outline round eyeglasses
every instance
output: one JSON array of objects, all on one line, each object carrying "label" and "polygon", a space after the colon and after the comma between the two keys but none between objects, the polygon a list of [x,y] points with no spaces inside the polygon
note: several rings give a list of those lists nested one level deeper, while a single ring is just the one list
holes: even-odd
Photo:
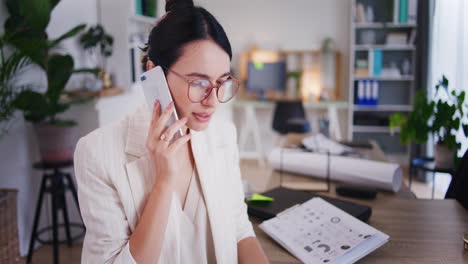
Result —
[{"label": "round eyeglasses", "polygon": [[226,80],[216,83],[216,85],[212,85],[211,81],[207,79],[190,79],[183,75],[172,70],[165,68],[165,69],[187,82],[189,86],[188,89],[188,96],[189,100],[193,103],[199,103],[209,97],[213,89],[216,89],[216,94],[217,98],[220,103],[225,103],[232,99],[236,94],[238,90],[240,85],[240,81],[231,75],[227,76],[228,77]]}]

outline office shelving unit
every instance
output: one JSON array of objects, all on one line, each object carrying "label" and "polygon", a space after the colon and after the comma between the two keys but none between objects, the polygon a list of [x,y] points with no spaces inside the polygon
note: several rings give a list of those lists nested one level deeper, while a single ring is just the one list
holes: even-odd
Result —
[{"label": "office shelving unit", "polygon": [[155,24],[159,15],[163,9],[161,5],[162,1],[156,0],[155,12],[154,10],[155,17],[139,14],[136,10],[137,0],[100,0],[100,10],[101,22],[105,28],[114,38],[114,49],[113,56],[109,58],[109,69],[114,75],[117,86],[125,90],[129,90],[140,72],[138,66],[142,53],[140,50],[151,29]]},{"label": "office shelving unit", "polygon": [[[349,99],[351,103],[349,111],[348,137],[354,140],[376,140],[387,155],[405,159],[409,158],[409,149],[400,143],[398,131],[391,132],[388,126],[388,118],[392,113],[411,111],[415,88],[415,56],[417,48],[413,36],[418,27],[415,21],[400,23],[399,14],[394,14],[402,9],[398,6],[402,0],[351,0],[350,45]],[[367,60],[371,64],[371,54],[376,50],[380,50],[382,54],[382,67],[387,67],[391,64],[396,65],[400,70],[400,75],[375,75],[370,65],[368,75],[364,77],[362,73],[356,74],[357,60]],[[375,105],[357,105],[357,96],[358,82],[367,80],[379,82],[379,103]],[[387,44],[388,33],[407,34],[407,41],[398,45],[392,44]],[[369,6],[373,11],[373,22],[366,22],[367,16],[361,12],[366,10]],[[401,75],[402,62],[406,60],[410,62],[410,71]],[[373,34],[374,42],[370,43],[363,41],[363,34]],[[404,4],[414,0],[403,0]]]}]

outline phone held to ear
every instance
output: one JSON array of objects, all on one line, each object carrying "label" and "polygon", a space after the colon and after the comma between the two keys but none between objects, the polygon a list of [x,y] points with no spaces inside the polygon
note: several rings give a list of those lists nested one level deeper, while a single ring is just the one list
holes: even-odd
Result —
[{"label": "phone held to ear", "polygon": [[[173,100],[163,71],[161,67],[157,66],[152,69],[141,74],[140,79],[142,87],[143,93],[151,113],[153,113],[154,109],[154,104],[156,100],[159,100],[161,107],[162,112]],[[172,124],[179,119],[176,110],[174,106],[173,111],[166,125],[166,128]],[[179,129],[175,134],[172,141],[175,140],[183,135],[182,129]]]}]

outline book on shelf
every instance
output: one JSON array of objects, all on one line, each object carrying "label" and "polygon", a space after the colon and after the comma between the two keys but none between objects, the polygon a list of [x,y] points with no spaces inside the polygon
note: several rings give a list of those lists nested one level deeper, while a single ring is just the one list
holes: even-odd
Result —
[{"label": "book on shelf", "polygon": [[366,22],[365,15],[364,5],[362,3],[358,3],[356,6],[355,15],[355,22],[358,23],[364,23]]},{"label": "book on shelf", "polygon": [[412,29],[408,39],[408,43],[407,44],[411,46],[415,44],[416,43],[417,31],[416,29]]},{"label": "book on shelf", "polygon": [[414,24],[418,23],[417,22],[417,12],[418,0],[407,0],[408,6],[407,11],[408,9],[407,16],[407,23]]},{"label": "book on shelf", "polygon": [[374,49],[373,52],[373,69],[372,67],[373,76],[380,76],[381,74],[382,67],[383,61],[383,57],[382,50],[378,49]]},{"label": "book on shelf", "polygon": [[397,46],[407,45],[408,36],[406,33],[400,32],[391,32],[387,34],[386,35],[386,45],[390,45]]},{"label": "book on shelf", "polygon": [[408,0],[399,0],[399,23],[404,24],[408,23]]},{"label": "book on shelf", "polygon": [[142,15],[152,17],[156,17],[156,0],[135,0],[137,1],[141,1],[142,13]]},{"label": "book on shelf", "polygon": [[139,39],[140,38],[136,37],[131,39],[130,44],[130,51],[129,55],[131,70],[130,75],[131,73],[131,79],[133,83],[139,81],[140,76],[143,72],[142,58],[144,54],[144,53],[141,48],[144,47],[144,41]]},{"label": "book on shelf", "polygon": [[399,8],[400,0],[392,0],[394,1],[393,4],[394,4],[393,7],[393,23],[398,24],[399,22],[399,14],[400,6]]},{"label": "book on shelf", "polygon": [[374,71],[374,54],[373,49],[369,49],[368,54],[368,69],[369,75],[372,75]]},{"label": "book on shelf", "polygon": [[144,0],[135,0],[135,14],[138,15],[143,15],[143,5],[142,1]]}]

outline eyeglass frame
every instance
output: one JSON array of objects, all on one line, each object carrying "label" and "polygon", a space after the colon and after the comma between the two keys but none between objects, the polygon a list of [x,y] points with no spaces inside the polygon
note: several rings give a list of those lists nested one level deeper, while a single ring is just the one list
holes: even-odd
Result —
[{"label": "eyeglass frame", "polygon": [[[231,74],[227,76],[229,78],[216,85],[213,85],[211,81],[207,79],[203,79],[203,78],[196,80],[207,80],[211,85],[209,93],[199,101],[193,101],[190,97],[190,89],[192,82],[196,81],[195,79],[191,79],[175,71],[165,67],[161,67],[163,68],[177,76],[185,81],[188,85],[187,94],[187,98],[193,103],[199,103],[206,99],[211,95],[212,91],[216,88],[216,97],[219,103],[224,103],[228,102],[234,98],[238,91],[240,87],[240,81],[232,75]],[[221,86],[228,80],[232,80],[233,81],[237,84],[237,88],[233,96],[226,101],[221,101],[218,96],[218,93]]]}]

